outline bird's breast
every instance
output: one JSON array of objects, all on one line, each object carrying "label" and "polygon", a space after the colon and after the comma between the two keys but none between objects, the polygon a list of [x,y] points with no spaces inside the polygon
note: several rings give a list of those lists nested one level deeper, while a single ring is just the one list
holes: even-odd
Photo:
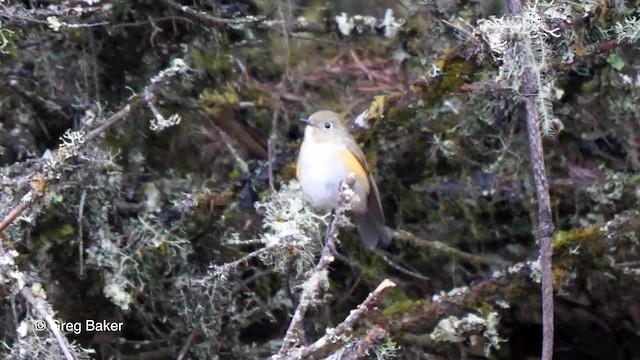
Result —
[{"label": "bird's breast", "polygon": [[352,173],[356,173],[356,181],[354,190],[361,201],[353,205],[353,210],[359,212],[366,212],[366,197],[369,191],[369,185],[366,173],[353,154],[344,146],[337,146],[304,141],[299,154],[297,174],[303,190],[313,206],[326,210],[334,209],[338,204],[340,184]]}]

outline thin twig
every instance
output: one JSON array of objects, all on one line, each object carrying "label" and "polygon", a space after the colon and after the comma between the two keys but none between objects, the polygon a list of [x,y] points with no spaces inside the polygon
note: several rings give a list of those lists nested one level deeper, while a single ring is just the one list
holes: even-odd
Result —
[{"label": "thin twig", "polygon": [[[469,40],[475,44],[479,43],[478,42],[477,38],[475,37],[471,31],[467,30],[460,26],[456,24],[454,24],[446,20],[442,19],[441,21],[446,25],[462,34],[466,39],[467,40]],[[472,28],[469,24],[465,22],[465,24],[471,27]]]},{"label": "thin twig", "polygon": [[275,186],[274,171],[273,171],[275,159],[275,145],[277,137],[277,133],[278,119],[281,106],[279,100],[272,117],[271,132],[268,142],[268,159],[267,161],[269,181],[269,186],[272,193],[275,193]]},{"label": "thin twig", "polygon": [[396,262],[389,258],[385,252],[381,250],[374,250],[382,259],[388,265],[398,271],[404,274],[422,281],[428,282],[430,279],[429,277],[410,270],[400,265]]},{"label": "thin twig", "polygon": [[171,0],[162,0],[164,3],[178,11],[180,11],[186,14],[193,16],[207,24],[221,24],[236,25],[260,22],[264,21],[267,18],[264,16],[249,16],[242,18],[224,18],[213,16],[205,12],[196,10],[191,8],[187,6],[182,5],[175,1]]},{"label": "thin twig", "polygon": [[[284,47],[286,52],[285,57],[285,66],[284,79],[285,87],[287,82],[291,79],[290,74],[290,35],[287,27],[292,21],[292,5],[290,0],[285,1],[278,1],[277,6],[279,16],[282,21],[281,28],[284,41]],[[284,14],[283,7],[286,3],[286,15]]]},{"label": "thin twig", "polygon": [[432,241],[421,238],[407,231],[389,229],[393,234],[394,239],[399,242],[405,242],[415,246],[422,247],[434,252],[442,253],[467,261],[472,264],[478,265],[505,266],[509,264],[509,262],[496,259],[489,258],[468,253],[439,241]]},{"label": "thin twig", "polygon": [[367,297],[356,309],[352,310],[346,318],[338,325],[334,328],[326,329],[325,334],[319,339],[312,344],[304,348],[300,353],[300,358],[305,358],[312,355],[325,347],[332,342],[333,339],[347,332],[352,330],[356,323],[368,313],[373,307],[383,292],[388,289],[397,286],[394,282],[388,279],[384,279],[377,287],[374,291],[370,293]]},{"label": "thin twig", "polygon": [[186,355],[194,339],[197,334],[197,329],[193,329],[191,333],[187,339],[185,343],[178,354],[176,360],[182,360]]},{"label": "thin twig", "polygon": [[[32,195],[29,201],[24,201],[19,204],[4,218],[0,224],[0,234],[19,216],[34,203],[40,199],[44,193],[44,191],[32,191]],[[128,104],[125,107],[113,115],[98,127],[88,133],[86,137],[86,141],[92,139],[100,135],[108,128],[115,123],[128,115],[132,107]]]},{"label": "thin twig", "polygon": [[235,165],[241,174],[247,174],[249,171],[249,166],[245,160],[242,157],[240,152],[237,148],[235,139],[231,136],[225,132],[225,130],[214,124],[210,126],[215,129],[218,133],[224,144],[234,160]]},{"label": "thin twig", "polygon": [[[138,103],[141,98],[137,93],[130,100],[130,102],[117,112],[111,116],[101,124],[92,130],[89,131],[85,137],[85,142],[93,139],[99,136],[107,130],[110,126],[123,119],[129,114],[133,105]],[[0,223],[0,234],[23,212],[44,195],[46,183],[37,191],[33,191],[29,200],[22,202],[11,211]],[[177,65],[173,65],[172,67],[161,71],[159,74],[153,77],[143,91],[148,105],[151,100],[152,92],[156,86],[165,82],[173,76],[183,71],[184,67]]]},{"label": "thin twig", "polygon": [[338,232],[345,222],[344,217],[347,210],[349,210],[353,193],[352,189],[355,182],[355,174],[351,174],[341,185],[339,204],[336,208],[332,221],[327,228],[325,235],[325,243],[321,253],[321,256],[313,271],[312,275],[308,278],[302,286],[302,292],[300,296],[300,300],[292,318],[280,349],[278,353],[272,357],[273,360],[301,358],[291,353],[293,352],[292,347],[297,343],[303,330],[303,322],[307,311],[313,302],[328,285],[328,269],[330,265],[335,259],[336,247]]},{"label": "thin twig", "polygon": [[111,28],[120,28],[140,26],[150,24],[152,20],[157,23],[157,22],[168,21],[174,21],[178,20],[183,21],[191,25],[196,24],[192,20],[184,17],[174,16],[166,16],[164,17],[159,17],[136,22],[122,23],[112,25]]},{"label": "thin twig", "polygon": [[82,277],[84,276],[84,258],[83,254],[84,250],[83,231],[83,217],[84,207],[86,199],[86,190],[83,190],[81,196],[80,200],[78,216],[77,220],[78,226],[78,240],[79,262],[79,276]]},{"label": "thin twig", "polygon": [[39,300],[34,297],[29,287],[25,285],[20,291],[21,295],[30,303],[35,310],[47,324],[48,328],[54,335],[64,355],[66,360],[75,360],[75,357],[70,353],[68,342],[66,338],[61,334],[57,325],[51,314],[51,312],[47,310],[43,304],[43,300]]},{"label": "thin twig", "polygon": [[22,202],[9,213],[3,220],[0,224],[0,234],[20,215],[36,200],[36,195],[34,195],[30,201],[26,201]]},{"label": "thin twig", "polygon": [[[538,104],[540,94],[538,80],[534,73],[534,64],[525,62],[521,92],[524,96],[524,100],[526,112],[528,134],[538,209],[538,222],[537,233],[540,244],[541,279],[542,297],[542,312],[543,334],[541,360],[551,360],[553,356],[554,324],[554,309],[552,267],[552,236],[554,231],[547,178],[539,123]],[[510,13],[514,16],[521,16],[523,10],[521,0],[508,0],[507,2]]]},{"label": "thin twig", "polygon": [[115,113],[97,127],[89,132],[86,137],[87,141],[95,138],[103,133],[111,126],[124,118],[130,113],[132,105],[128,104],[122,108],[122,109]]},{"label": "thin twig", "polygon": [[147,106],[151,111],[154,116],[154,117],[158,123],[161,123],[165,121],[164,117],[162,116],[158,110],[153,102],[153,97],[154,95],[152,91],[153,89],[149,86],[148,86],[144,88],[142,95],[144,100],[147,105]]}]

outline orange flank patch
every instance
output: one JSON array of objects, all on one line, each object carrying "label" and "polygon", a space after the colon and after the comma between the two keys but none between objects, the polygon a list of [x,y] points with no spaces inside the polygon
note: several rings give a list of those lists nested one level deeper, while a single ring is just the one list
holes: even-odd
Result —
[{"label": "orange flank patch", "polygon": [[347,167],[349,171],[355,173],[358,180],[362,180],[367,179],[367,174],[363,164],[350,150],[345,148],[343,152],[343,158],[346,163]]}]

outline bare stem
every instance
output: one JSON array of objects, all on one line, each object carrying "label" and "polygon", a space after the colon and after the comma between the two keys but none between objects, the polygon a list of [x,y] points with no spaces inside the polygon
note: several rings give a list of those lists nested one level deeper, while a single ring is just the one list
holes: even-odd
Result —
[{"label": "bare stem", "polygon": [[54,320],[51,312],[46,309],[45,303],[41,300],[36,299],[28,286],[24,286],[20,291],[21,295],[30,303],[41,318],[46,322],[49,329],[53,334],[57,341],[64,355],[66,360],[76,360],[69,349],[68,342],[66,338],[60,332],[57,325]]},{"label": "bare stem", "polygon": [[[523,80],[521,91],[524,97],[528,135],[534,179],[538,209],[538,224],[537,233],[540,245],[540,259],[542,271],[541,279],[542,297],[542,310],[543,334],[541,360],[551,360],[553,356],[554,326],[554,308],[552,270],[552,237],[554,230],[550,203],[549,188],[547,180],[541,136],[537,103],[540,95],[538,91],[540,85],[534,73],[534,65],[531,60],[525,57]],[[513,16],[521,16],[523,10],[521,0],[507,0],[509,10]]]},{"label": "bare stem", "polygon": [[16,207],[4,218],[0,224],[0,234],[23,212],[34,202],[36,195],[34,194],[34,198],[30,201],[26,201],[22,202]]}]

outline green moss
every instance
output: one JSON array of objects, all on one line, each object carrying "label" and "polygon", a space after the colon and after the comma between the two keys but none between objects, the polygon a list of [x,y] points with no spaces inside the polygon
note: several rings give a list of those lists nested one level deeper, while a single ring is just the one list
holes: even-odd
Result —
[{"label": "green moss", "polygon": [[570,247],[576,246],[580,244],[584,245],[588,245],[588,243],[593,243],[594,237],[599,240],[599,227],[594,225],[594,226],[566,231],[558,231],[554,234],[553,241],[553,248],[554,252],[562,251]]},{"label": "green moss", "polygon": [[233,169],[228,175],[229,180],[234,181],[240,179],[241,174],[237,169]]},{"label": "green moss", "polygon": [[221,52],[216,49],[212,49],[208,50],[200,49],[193,47],[192,53],[195,65],[205,70],[209,74],[217,78],[225,78],[231,75],[233,67],[233,58],[228,54]]},{"label": "green moss", "polygon": [[394,302],[386,307],[382,314],[386,317],[391,317],[397,314],[408,314],[421,307],[424,306],[424,302],[408,299],[403,299]]},{"label": "green moss", "polygon": [[222,91],[215,90],[213,91],[206,89],[200,94],[200,101],[204,104],[206,113],[213,116],[218,116],[223,109],[237,105],[240,99],[238,94],[234,87],[230,84]]},{"label": "green moss", "polygon": [[369,107],[368,111],[368,115],[371,119],[372,118],[382,117],[385,111],[386,105],[385,107],[387,97],[382,95],[377,95],[379,96],[375,96]]},{"label": "green moss", "polygon": [[473,63],[457,57],[455,60],[447,61],[445,62],[443,78],[439,86],[445,91],[451,91],[459,89],[466,81],[473,81],[477,77],[472,75],[476,69]]},{"label": "green moss", "polygon": [[63,243],[69,236],[74,234],[74,228],[71,224],[66,224],[55,228],[44,233],[39,236],[40,241],[45,244],[54,243]]},{"label": "green moss", "polygon": [[13,58],[16,53],[16,48],[15,44],[21,39],[18,33],[10,30],[2,28],[4,29],[0,29],[1,43],[3,43],[3,47],[0,52],[3,57],[8,55]]}]

